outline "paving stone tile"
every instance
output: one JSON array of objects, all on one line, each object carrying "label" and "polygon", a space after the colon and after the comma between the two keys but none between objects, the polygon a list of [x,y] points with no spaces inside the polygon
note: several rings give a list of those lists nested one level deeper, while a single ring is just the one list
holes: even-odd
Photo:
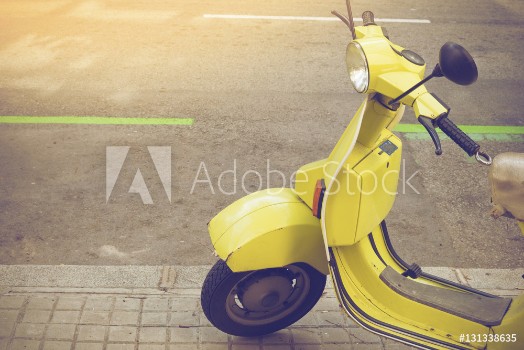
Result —
[{"label": "paving stone tile", "polygon": [[199,350],[199,348],[198,344],[172,344],[169,346],[169,350]]},{"label": "paving stone tile", "polygon": [[315,312],[315,316],[320,326],[341,327],[347,327],[346,317],[339,311],[321,311],[319,312]]},{"label": "paving stone tile", "polygon": [[75,324],[49,324],[46,333],[46,338],[49,339],[73,340],[75,332],[76,326]]},{"label": "paving stone tile", "polygon": [[109,311],[112,309],[113,301],[113,297],[88,297],[87,299],[84,307],[84,311]]},{"label": "paving stone tile", "polygon": [[170,343],[198,343],[199,339],[199,335],[198,328],[185,328],[173,327],[169,329]]},{"label": "paving stone tile", "polygon": [[38,340],[15,339],[14,339],[11,344],[10,350],[37,350],[39,349],[40,341]]},{"label": "paving stone tile", "polygon": [[295,344],[321,344],[321,337],[320,332],[318,328],[297,328],[291,330],[293,336],[293,340]]},{"label": "paving stone tile", "polygon": [[171,312],[169,325],[172,326],[198,326],[199,324],[199,315],[189,311],[182,311],[180,312]]},{"label": "paving stone tile", "polygon": [[260,345],[250,344],[233,344],[232,346],[232,350],[260,350]]},{"label": "paving stone tile", "polygon": [[79,325],[78,341],[103,341],[105,336],[105,332],[107,327],[98,325]]},{"label": "paving stone tile", "polygon": [[340,310],[339,302],[337,298],[330,298],[322,297],[316,305],[313,310],[316,311],[336,311]]},{"label": "paving stone tile", "polygon": [[349,335],[346,329],[340,328],[330,328],[326,327],[321,329],[322,342],[325,343],[350,343]]},{"label": "paving stone tile", "polygon": [[165,345],[153,344],[139,344],[138,349],[141,350],[165,350]]},{"label": "paving stone tile", "polygon": [[7,350],[7,347],[9,339],[7,338],[0,338],[0,350]]},{"label": "paving stone tile", "polygon": [[74,324],[78,323],[80,316],[80,311],[67,311],[59,310],[57,311],[55,310],[52,317],[51,322],[52,323],[70,324]]},{"label": "paving stone tile", "polygon": [[22,324],[18,324],[15,333],[15,337],[18,338],[38,338],[38,339],[43,337],[46,324],[40,324],[20,323]]},{"label": "paving stone tile", "polygon": [[247,337],[231,336],[231,343],[234,344],[248,344],[252,345],[261,344],[262,340],[261,337]]},{"label": "paving stone tile", "polygon": [[[75,349],[73,350],[103,350],[103,343],[76,343]],[[109,347],[109,345],[107,349],[111,349]]]},{"label": "paving stone tile", "polygon": [[264,345],[267,344],[290,344],[292,339],[290,331],[287,329],[285,329],[262,337],[262,342]]},{"label": "paving stone tile", "polygon": [[0,322],[13,323],[17,321],[17,319],[19,312],[18,310],[11,310],[3,309],[1,310],[0,311]]},{"label": "paving stone tile", "polygon": [[167,324],[167,317],[168,313],[166,312],[143,312],[142,315],[141,324],[147,326],[155,326],[153,325],[163,326]]},{"label": "paving stone tile", "polygon": [[373,350],[382,349],[382,346],[378,344],[362,343],[356,343],[352,344],[352,349],[355,350]]},{"label": "paving stone tile", "polygon": [[[323,348],[321,344],[295,344],[294,349],[297,350],[323,350]],[[347,347],[344,347],[339,350],[346,350],[350,349]]]},{"label": "paving stone tile", "polygon": [[349,333],[351,337],[351,340],[353,344],[364,343],[381,343],[380,337],[377,335],[366,330],[362,328],[356,328],[350,330]]},{"label": "paving stone tile", "polygon": [[81,310],[82,307],[85,301],[85,297],[79,297],[61,296],[58,300],[57,307],[56,305],[56,310]]},{"label": "paving stone tile", "polygon": [[106,349],[109,350],[134,350],[135,348],[135,344],[119,343],[115,344],[108,344]]},{"label": "paving stone tile", "polygon": [[26,310],[25,314],[23,318],[22,322],[31,323],[47,323],[49,320],[51,314],[51,310]]},{"label": "paving stone tile", "polygon": [[250,344],[232,344],[231,347],[232,350],[260,350],[260,345]]},{"label": "paving stone tile", "polygon": [[294,348],[290,345],[292,344],[266,344],[268,345],[264,345],[263,348],[265,350],[291,350]]},{"label": "paving stone tile", "polygon": [[165,298],[157,298],[151,297],[153,298],[148,298],[144,300],[143,310],[146,311],[165,311],[169,310],[168,303],[169,299]]},{"label": "paving stone tile", "polygon": [[293,327],[314,327],[318,326],[318,321],[316,317],[314,312],[310,312],[293,324]]},{"label": "paving stone tile", "polygon": [[203,312],[198,314],[199,321],[199,325],[202,326],[212,326],[212,325],[207,318]]},{"label": "paving stone tile", "polygon": [[73,342],[59,341],[45,341],[44,344],[43,350],[70,350],[72,343]]},{"label": "paving stone tile", "polygon": [[134,342],[136,338],[137,329],[136,327],[124,326],[111,326],[109,330],[109,341],[112,342]]},{"label": "paving stone tile", "polygon": [[[326,343],[328,344],[322,344],[321,350],[353,350],[353,348],[352,344],[349,343],[345,344],[336,344],[330,343],[332,344]],[[380,350],[380,348],[376,349],[373,350]]]},{"label": "paving stone tile", "polygon": [[109,324],[109,312],[107,311],[88,311],[84,310],[81,317],[81,323],[90,324]]},{"label": "paving stone tile", "polygon": [[218,344],[216,343],[205,343],[200,345],[200,350],[223,350],[227,349],[227,343]]},{"label": "paving stone tile", "polygon": [[193,311],[198,310],[199,300],[195,298],[173,298],[175,299],[171,299],[171,310],[174,311]]},{"label": "paving stone tile", "polygon": [[140,310],[140,303],[141,299],[137,298],[123,297],[119,297],[117,298],[116,299],[115,306],[115,310],[121,310],[136,311]]},{"label": "paving stone tile", "polygon": [[15,324],[15,322],[10,322],[0,321],[0,337],[8,337],[10,336]]},{"label": "paving stone tile", "polygon": [[21,308],[26,298],[25,296],[15,296],[8,295],[4,296],[0,296],[0,309],[17,309]]},{"label": "paving stone tile", "polygon": [[111,321],[111,325],[137,325],[138,323],[139,315],[139,311],[122,311],[118,310],[120,311],[114,311],[112,315]]},{"label": "paving stone tile", "polygon": [[200,328],[200,341],[203,343],[209,343],[228,342],[228,335],[214,327],[204,327]]},{"label": "paving stone tile", "polygon": [[51,310],[57,298],[55,297],[44,297],[34,296],[29,299],[29,301],[27,307],[27,309]]},{"label": "paving stone tile", "polygon": [[141,327],[139,331],[140,332],[139,341],[140,343],[157,342],[162,342],[162,343],[166,342],[167,333],[166,328],[167,327]]}]

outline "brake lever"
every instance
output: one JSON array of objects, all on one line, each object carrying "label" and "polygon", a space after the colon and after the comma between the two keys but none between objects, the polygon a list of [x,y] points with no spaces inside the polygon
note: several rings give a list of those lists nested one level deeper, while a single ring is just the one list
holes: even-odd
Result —
[{"label": "brake lever", "polygon": [[429,134],[435,146],[435,154],[437,155],[441,155],[442,153],[442,149],[440,139],[437,133],[433,124],[433,120],[430,118],[423,116],[419,116],[418,119],[419,123],[423,125]]}]

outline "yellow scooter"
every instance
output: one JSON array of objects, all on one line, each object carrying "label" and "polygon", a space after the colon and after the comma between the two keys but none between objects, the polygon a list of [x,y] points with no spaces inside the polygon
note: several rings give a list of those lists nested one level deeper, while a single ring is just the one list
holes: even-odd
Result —
[{"label": "yellow scooter", "polygon": [[[253,193],[231,204],[209,222],[209,234],[219,260],[209,272],[202,289],[201,300],[203,311],[212,324],[226,333],[241,336],[261,336],[289,326],[309,312],[323,294],[327,275],[331,275],[340,304],[347,314],[367,330],[419,348],[484,349],[524,349],[524,295],[512,299],[495,296],[426,273],[416,264],[409,265],[396,254],[390,242],[385,221],[395,199],[401,160],[402,143],[392,132],[407,106],[412,107],[419,121],[429,133],[435,145],[437,155],[443,153],[435,126],[439,128],[471,156],[489,166],[493,160],[448,118],[449,108],[435,95],[427,91],[424,85],[431,78],[444,76],[457,84],[468,85],[477,80],[477,68],[469,53],[458,44],[446,43],[440,50],[439,63],[428,77],[424,78],[425,61],[418,55],[391,42],[385,29],[375,24],[372,12],[363,13],[363,26],[354,27],[350,6],[347,0],[349,17],[333,12],[350,28],[353,39],[347,47],[346,61],[350,79],[355,89],[367,96],[328,158],[305,165],[296,174],[295,189],[270,189]],[[495,216],[508,215],[516,218],[523,229],[524,213],[512,186],[523,186],[524,158],[518,154],[504,154],[495,158],[491,170]]]}]

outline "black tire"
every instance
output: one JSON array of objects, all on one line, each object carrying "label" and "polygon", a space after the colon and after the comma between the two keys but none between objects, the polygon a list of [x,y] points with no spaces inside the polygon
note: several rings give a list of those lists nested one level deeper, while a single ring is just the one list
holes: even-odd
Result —
[{"label": "black tire", "polygon": [[236,273],[232,272],[224,261],[219,260],[209,272],[204,282],[201,295],[201,303],[205,316],[215,327],[228,334],[247,337],[259,336],[275,332],[288,326],[297,321],[310,311],[321,297],[325,287],[326,276],[305,263],[296,263],[284,267]]}]

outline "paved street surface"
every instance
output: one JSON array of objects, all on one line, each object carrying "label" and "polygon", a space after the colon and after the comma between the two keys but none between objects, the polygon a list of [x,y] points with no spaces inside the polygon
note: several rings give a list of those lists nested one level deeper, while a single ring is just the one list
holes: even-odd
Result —
[{"label": "paved street surface", "polygon": [[[247,193],[270,186],[289,186],[292,173],[301,165],[327,156],[363,97],[352,90],[343,61],[349,33],[342,23],[331,21],[209,18],[207,14],[238,14],[309,17],[329,17],[332,9],[344,10],[344,0],[318,1],[183,1],[21,1],[7,0],[0,2],[0,116],[84,116],[194,118],[193,126],[0,124],[0,264],[172,265],[211,264],[214,259],[205,224],[221,209]],[[486,169],[468,158],[451,141],[443,141],[444,155],[435,157],[431,141],[424,135],[399,134],[404,140],[404,163],[397,201],[388,221],[396,248],[407,261],[429,266],[508,268],[524,266],[524,238],[512,221],[489,218],[490,202]],[[451,117],[459,124],[523,126],[524,76],[521,59],[524,55],[524,10],[522,1],[497,0],[400,3],[382,1],[353,1],[355,16],[367,9],[375,11],[377,18],[426,20],[425,23],[385,23],[392,40],[419,53],[428,62],[428,71],[436,64],[440,45],[449,40],[463,44],[476,58],[480,79],[470,87],[456,86],[442,78],[427,85],[452,107]],[[171,201],[166,194],[147,148],[151,146],[171,147]],[[476,137],[487,152],[524,151],[523,135],[487,135]],[[130,149],[112,192],[106,192],[106,150],[119,145]],[[145,205],[137,193],[128,193],[139,168],[154,203]],[[404,123],[416,123],[412,113],[405,114]],[[284,173],[285,181],[272,170]]]},{"label": "paved street surface", "polygon": [[[244,338],[225,335],[210,325],[203,314],[199,301],[201,284],[210,266],[124,266],[120,267],[88,266],[14,266],[0,266],[0,272],[3,277],[0,287],[0,350],[36,349],[45,350],[79,349],[100,350],[126,349],[221,350],[225,349],[242,350],[313,350],[380,349],[391,350],[410,349],[406,345],[375,335],[359,327],[341,312],[331,284],[327,286],[325,294],[312,311],[301,320],[289,328],[261,338]],[[471,269],[425,268],[425,271],[498,295],[515,296],[524,291],[524,281],[518,278],[524,273],[524,269],[503,270]]]}]

